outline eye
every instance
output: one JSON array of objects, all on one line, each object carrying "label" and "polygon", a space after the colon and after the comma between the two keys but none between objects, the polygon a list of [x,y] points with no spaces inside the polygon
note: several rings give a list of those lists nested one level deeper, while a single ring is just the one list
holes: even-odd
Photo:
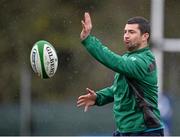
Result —
[{"label": "eye", "polygon": [[129,33],[134,34],[136,32],[134,30],[130,30]]}]

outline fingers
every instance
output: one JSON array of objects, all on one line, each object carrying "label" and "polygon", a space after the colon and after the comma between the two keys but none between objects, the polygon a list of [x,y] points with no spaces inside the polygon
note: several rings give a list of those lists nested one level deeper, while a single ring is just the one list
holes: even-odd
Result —
[{"label": "fingers", "polygon": [[81,23],[82,23],[84,28],[86,29],[84,30],[91,30],[92,28],[92,24],[90,14],[87,12],[85,12],[84,17],[84,22],[82,19]]},{"label": "fingers", "polygon": [[87,12],[85,12],[84,16],[84,20],[81,21],[82,26],[82,30],[80,34],[81,41],[82,40],[84,40],[90,33],[92,28],[92,24],[90,14]]},{"label": "fingers", "polygon": [[96,96],[96,95],[95,91],[88,88],[86,88],[86,90],[88,93],[84,95],[82,95],[78,98],[77,103],[77,107],[85,106],[84,107],[84,112],[87,112],[88,108],[93,105],[95,104]]},{"label": "fingers", "polygon": [[83,95],[79,97],[78,100],[82,100],[86,98],[87,96],[88,95]]},{"label": "fingers", "polygon": [[80,99],[78,99],[77,103],[77,107],[85,106],[84,111],[84,112],[88,112],[87,111],[89,107],[88,103],[87,105],[84,98],[85,97],[80,97]]},{"label": "fingers", "polygon": [[77,103],[77,107],[80,107],[85,105],[87,103],[85,102],[86,100],[87,95],[83,95],[79,97]]},{"label": "fingers", "polygon": [[88,31],[89,30],[93,29],[92,28],[92,24],[90,14],[87,12],[85,12],[85,24],[87,24]]},{"label": "fingers", "polygon": [[84,106],[85,104],[85,102],[80,102],[82,103],[78,103],[77,106],[78,107]]},{"label": "fingers", "polygon": [[79,104],[81,104],[85,102],[85,99],[83,98],[79,99],[78,99],[77,103],[78,107],[80,105],[81,106],[83,106]]},{"label": "fingers", "polygon": [[90,14],[87,12],[85,12],[85,23],[90,24],[92,23],[91,20]]}]

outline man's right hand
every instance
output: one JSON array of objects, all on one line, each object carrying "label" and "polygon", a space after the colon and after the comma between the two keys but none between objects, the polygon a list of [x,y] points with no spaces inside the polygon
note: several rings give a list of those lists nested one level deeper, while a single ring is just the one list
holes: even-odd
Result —
[{"label": "man's right hand", "polygon": [[90,33],[92,28],[92,24],[90,14],[87,12],[85,12],[84,16],[84,20],[81,21],[82,25],[82,31],[80,35],[80,39],[83,40],[87,38]]},{"label": "man's right hand", "polygon": [[86,90],[88,93],[88,94],[80,96],[78,99],[77,103],[77,107],[85,106],[84,111],[85,113],[87,111],[89,107],[94,105],[96,100],[97,95],[94,90],[92,90],[88,88],[86,88]]}]

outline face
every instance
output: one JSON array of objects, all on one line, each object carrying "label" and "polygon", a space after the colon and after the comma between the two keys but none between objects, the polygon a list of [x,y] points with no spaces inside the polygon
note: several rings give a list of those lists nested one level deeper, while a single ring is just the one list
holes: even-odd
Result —
[{"label": "face", "polygon": [[146,41],[147,43],[147,33],[143,34],[142,35],[138,26],[138,24],[126,24],[124,30],[124,43],[128,51],[131,51],[142,48],[146,43],[147,45]]}]

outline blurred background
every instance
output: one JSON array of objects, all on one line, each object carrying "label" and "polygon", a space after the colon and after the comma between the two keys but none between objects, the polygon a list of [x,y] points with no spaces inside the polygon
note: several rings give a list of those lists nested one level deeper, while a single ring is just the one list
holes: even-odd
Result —
[{"label": "blurred background", "polygon": [[[78,96],[86,93],[85,89],[88,87],[97,90],[111,85],[113,81],[114,72],[106,68],[90,56],[81,44],[79,37],[81,30],[81,20],[86,10],[91,13],[93,25],[93,30],[92,34],[96,36],[113,51],[119,54],[123,54],[125,50],[122,41],[124,26],[128,18],[135,16],[143,16],[151,21],[152,15],[152,0],[87,0],[12,0],[0,0],[0,93],[0,135],[86,135],[112,135],[112,132],[116,129],[113,116],[112,107],[113,103],[102,107],[93,107],[85,114],[82,108],[77,108],[76,103]],[[180,111],[179,107],[180,103],[180,60],[180,50],[174,50],[170,52],[154,45],[156,43],[152,41],[151,47],[163,51],[161,65],[163,79],[161,91],[167,97],[161,102],[165,102],[165,105],[160,105],[165,121],[169,127],[168,135],[179,135],[180,127],[180,118],[179,120]],[[34,43],[42,39],[50,42],[56,49],[59,59],[59,65],[56,74],[50,79],[43,80],[34,74],[31,68],[29,58],[31,49]],[[180,38],[179,24],[180,24],[180,0],[165,0],[163,12],[163,39],[176,39]],[[180,46],[177,43],[177,49]],[[167,46],[171,49],[171,45]],[[165,40],[160,42],[165,43]]]}]

